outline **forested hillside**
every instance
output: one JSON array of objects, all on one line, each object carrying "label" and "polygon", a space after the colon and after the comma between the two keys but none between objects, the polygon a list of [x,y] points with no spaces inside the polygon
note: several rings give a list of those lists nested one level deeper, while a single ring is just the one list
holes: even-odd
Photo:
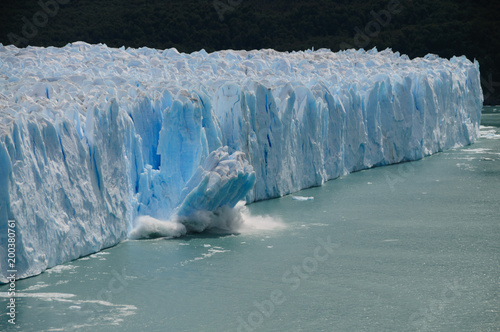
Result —
[{"label": "forested hillside", "polygon": [[371,48],[375,46],[380,50],[388,47],[412,57],[433,53],[449,58],[454,55],[465,55],[470,59],[477,59],[481,67],[483,87],[486,103],[500,104],[500,2],[488,0],[369,0],[313,0],[309,1],[283,0],[272,1],[256,0],[175,0],[167,1],[153,0],[109,1],[91,0],[3,0],[0,12],[0,42],[5,44],[48,46],[63,46],[69,42],[81,40],[91,43],[104,43],[109,46],[150,47],[161,49],[173,47],[186,53],[202,49],[209,51],[225,49],[252,49],[271,48],[284,51],[325,48],[335,51],[345,48]]}]

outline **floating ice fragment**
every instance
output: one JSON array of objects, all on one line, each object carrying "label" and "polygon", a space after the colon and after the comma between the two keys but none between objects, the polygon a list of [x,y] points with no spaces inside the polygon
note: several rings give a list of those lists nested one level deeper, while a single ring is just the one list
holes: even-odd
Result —
[{"label": "floating ice fragment", "polygon": [[293,201],[294,200],[301,201],[307,201],[314,200],[314,197],[310,196],[312,197],[300,196],[292,196]]}]

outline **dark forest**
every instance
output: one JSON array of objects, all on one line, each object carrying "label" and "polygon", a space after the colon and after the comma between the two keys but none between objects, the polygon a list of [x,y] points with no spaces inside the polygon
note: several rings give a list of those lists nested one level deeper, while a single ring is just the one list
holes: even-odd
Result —
[{"label": "dark forest", "polygon": [[327,48],[336,51],[347,48],[384,49],[389,47],[412,58],[432,53],[447,58],[464,55],[480,63],[482,85],[486,104],[500,104],[500,2],[488,0],[373,0],[369,1],[357,0],[266,1],[260,0],[173,0],[169,1],[153,0],[110,1],[88,0],[3,0],[0,15],[0,43],[5,45],[14,44],[19,47],[31,46],[63,46],[70,42],[83,41],[90,43],[103,43],[111,47],[148,47],[163,49],[174,47],[183,52],[191,52],[203,49],[209,52],[224,49],[254,49],[271,48],[281,51]]}]

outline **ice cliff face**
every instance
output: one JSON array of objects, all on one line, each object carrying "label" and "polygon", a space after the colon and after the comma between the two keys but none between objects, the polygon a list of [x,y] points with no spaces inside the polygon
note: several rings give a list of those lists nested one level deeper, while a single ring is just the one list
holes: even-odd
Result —
[{"label": "ice cliff face", "polygon": [[130,235],[137,238],[152,224],[162,237],[213,227],[209,218],[195,218],[198,212],[231,208],[240,200],[252,201],[281,196],[357,170],[417,159],[442,150],[472,143],[478,136],[482,98],[478,65],[463,57],[446,60],[432,55],[412,60],[391,51],[350,51],[335,53],[326,50],[286,53],[270,50],[180,54],[174,49],[162,51],[151,49],[116,49],[79,42],[58,48],[0,46],[0,258],[0,281],[6,282],[7,222],[14,219],[16,226],[17,278],[35,275],[50,267],[113,245]]}]

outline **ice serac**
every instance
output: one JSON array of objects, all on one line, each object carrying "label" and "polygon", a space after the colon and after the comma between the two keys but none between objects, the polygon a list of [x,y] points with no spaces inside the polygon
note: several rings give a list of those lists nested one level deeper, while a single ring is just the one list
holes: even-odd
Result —
[{"label": "ice serac", "polygon": [[[285,195],[361,169],[418,159],[449,148],[471,144],[478,136],[482,97],[478,64],[463,57],[444,59],[431,55],[413,60],[392,50],[348,51],[333,53],[328,50],[282,53],[271,50],[180,53],[175,50],[115,48],[78,42],[59,48],[0,46],[0,257],[7,257],[8,221],[15,221],[17,278],[21,278],[37,274],[55,265],[101,250],[129,237],[179,236],[187,232],[232,227],[231,209],[240,199],[249,202]],[[0,281],[6,282],[7,261],[0,260]]]}]

